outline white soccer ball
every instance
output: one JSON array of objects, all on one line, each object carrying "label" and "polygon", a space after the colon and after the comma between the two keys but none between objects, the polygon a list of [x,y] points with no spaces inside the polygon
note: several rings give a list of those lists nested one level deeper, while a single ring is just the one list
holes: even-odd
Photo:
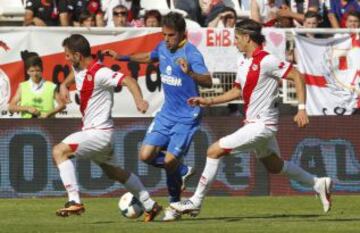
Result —
[{"label": "white soccer ball", "polygon": [[140,202],[132,193],[128,192],[121,196],[121,197],[118,203],[118,206],[122,215],[127,218],[134,219],[140,217],[143,213],[144,212],[142,204]]}]

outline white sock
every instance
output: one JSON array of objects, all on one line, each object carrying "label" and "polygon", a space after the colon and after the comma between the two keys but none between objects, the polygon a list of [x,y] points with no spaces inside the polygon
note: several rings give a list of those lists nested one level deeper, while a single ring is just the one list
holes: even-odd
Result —
[{"label": "white sock", "polygon": [[211,186],[216,176],[220,163],[221,159],[217,159],[207,158],[206,160],[206,164],[199,182],[197,187],[195,193],[190,199],[196,206],[200,206]]},{"label": "white sock", "polygon": [[300,167],[289,161],[284,161],[284,164],[281,173],[286,175],[290,178],[294,180],[299,181],[310,186],[314,186],[315,183],[317,179],[317,177],[307,172]]},{"label": "white sock", "polygon": [[59,164],[58,167],[61,179],[64,186],[68,194],[68,200],[70,201],[74,201],[77,203],[81,203],[80,198],[78,185],[74,166],[71,160],[69,159]]},{"label": "white sock", "polygon": [[130,176],[127,181],[123,184],[126,188],[128,190],[137,198],[138,198],[141,203],[143,204],[145,211],[150,211],[155,203],[155,201],[151,199],[150,194],[148,193],[140,180],[135,174],[131,173]]}]

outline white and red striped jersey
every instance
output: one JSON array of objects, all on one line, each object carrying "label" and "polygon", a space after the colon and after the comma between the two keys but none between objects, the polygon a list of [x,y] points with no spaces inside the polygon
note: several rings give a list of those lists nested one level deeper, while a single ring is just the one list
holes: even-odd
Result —
[{"label": "white and red striped jersey", "polygon": [[242,88],[242,95],[244,102],[245,122],[250,122],[261,121],[268,125],[277,125],[279,113],[278,98],[279,85],[281,78],[285,78],[292,67],[290,63],[283,61],[263,50],[263,48],[259,46],[253,53],[252,57],[248,58],[243,58],[239,61],[237,74],[234,86]]},{"label": "white and red striped jersey", "polygon": [[111,118],[111,112],[113,104],[113,97],[114,87],[120,86],[122,81],[125,76],[121,73],[112,71],[112,70],[104,66],[99,62],[94,61],[86,69],[79,71],[74,70],[76,87],[80,97],[80,110],[82,114],[83,130],[90,129],[107,129],[113,127],[113,122]]}]

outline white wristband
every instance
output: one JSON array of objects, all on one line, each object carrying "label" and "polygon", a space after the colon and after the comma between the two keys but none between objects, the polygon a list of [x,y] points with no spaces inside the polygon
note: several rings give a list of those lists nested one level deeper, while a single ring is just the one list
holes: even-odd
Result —
[{"label": "white wristband", "polygon": [[305,104],[298,104],[298,110],[305,110],[306,108]]}]

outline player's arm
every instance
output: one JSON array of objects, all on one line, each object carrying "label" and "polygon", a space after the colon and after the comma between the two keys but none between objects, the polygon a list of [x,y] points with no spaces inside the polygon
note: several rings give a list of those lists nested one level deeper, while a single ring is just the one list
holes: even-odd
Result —
[{"label": "player's arm", "polygon": [[75,78],[74,71],[71,69],[70,73],[68,75],[65,80],[61,83],[59,93],[59,97],[63,103],[70,103],[69,88],[74,82],[75,84]]},{"label": "player's arm", "polygon": [[[192,78],[199,86],[210,88],[212,85],[212,79],[210,73],[207,72],[202,74],[196,72],[191,69],[190,68],[188,61],[183,58],[179,58],[177,61],[182,71]],[[194,60],[194,61],[199,63],[198,61]],[[204,66],[202,63],[200,66]],[[195,66],[194,63],[193,66]]]},{"label": "player's arm", "polygon": [[55,90],[54,93],[54,98],[57,104],[55,108],[51,111],[47,113],[43,114],[41,114],[40,118],[48,118],[52,117],[56,114],[60,112],[65,109],[66,105],[60,97],[59,92],[58,94]]},{"label": "player's arm", "polygon": [[299,104],[298,105],[298,113],[295,115],[294,120],[297,124],[299,127],[303,127],[307,125],[309,123],[309,119],[305,109],[306,99],[306,91],[304,77],[296,68],[292,67],[290,71],[288,73],[285,78],[294,82],[295,84],[297,99]]},{"label": "player's arm", "polygon": [[31,114],[35,116],[39,116],[40,115],[40,111],[33,107],[29,106],[22,106],[18,105],[21,100],[21,88],[19,87],[10,102],[9,105],[8,109],[10,113],[21,112],[26,112]]},{"label": "player's arm", "polygon": [[127,87],[132,95],[135,102],[137,108],[141,113],[145,113],[147,110],[149,106],[148,102],[143,99],[143,96],[140,88],[137,82],[134,78],[126,76],[122,79],[121,84],[122,85]]},{"label": "player's arm", "polygon": [[238,99],[241,97],[241,88],[236,86],[233,87],[233,88],[223,94],[219,96],[207,98],[201,97],[193,97],[189,99],[188,100],[188,104],[192,106],[208,106],[225,103],[229,102],[233,100]]},{"label": "player's arm", "polygon": [[104,56],[108,56],[118,61],[130,61],[142,63],[149,63],[153,62],[153,59],[151,57],[151,53],[149,52],[133,54],[134,55],[122,55],[112,50],[107,50],[103,51],[103,53]]}]

